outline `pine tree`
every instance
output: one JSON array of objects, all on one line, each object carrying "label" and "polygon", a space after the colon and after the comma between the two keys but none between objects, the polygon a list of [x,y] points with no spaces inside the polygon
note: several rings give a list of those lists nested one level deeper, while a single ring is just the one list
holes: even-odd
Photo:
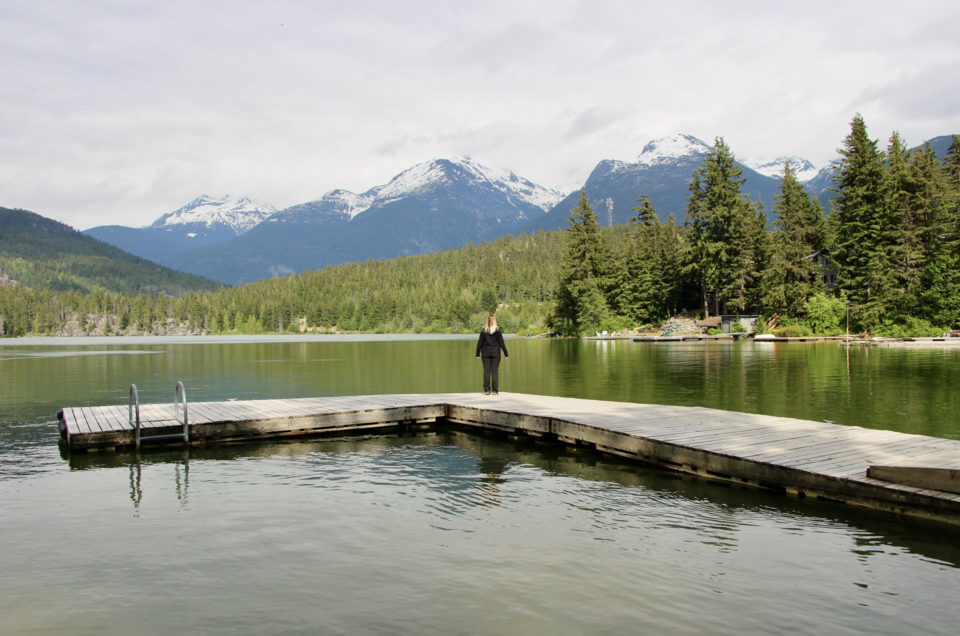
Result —
[{"label": "pine tree", "polygon": [[687,271],[699,280],[705,314],[709,314],[709,296],[713,297],[713,312],[718,315],[728,299],[734,300],[730,308],[743,309],[757,282],[752,269],[756,254],[751,253],[753,235],[751,217],[754,211],[740,190],[745,180],[741,168],[724,140],[718,137],[703,163],[695,172],[689,187],[691,194],[688,200],[686,225],[690,230],[690,244]]},{"label": "pine tree", "polygon": [[630,219],[632,228],[625,243],[619,271],[622,272],[617,285],[616,306],[619,314],[639,324],[651,323],[664,315],[666,306],[666,293],[664,281],[663,258],[664,254],[658,217],[649,196],[643,195],[637,201],[641,204],[632,209],[638,213]]},{"label": "pine tree", "polygon": [[960,193],[960,136],[953,135],[950,147],[945,157],[943,168],[946,179],[948,189]]},{"label": "pine tree", "polygon": [[609,314],[605,293],[608,282],[606,278],[609,260],[603,238],[600,233],[595,214],[583,190],[577,204],[571,211],[565,238],[564,257],[562,262],[558,285],[554,328],[565,333],[577,333],[598,327],[597,321]]},{"label": "pine tree", "polygon": [[851,122],[851,130],[839,152],[842,157],[836,163],[834,217],[836,248],[834,257],[837,267],[837,288],[845,293],[851,304],[851,316],[857,328],[869,328],[878,325],[885,313],[883,287],[886,281],[886,257],[880,237],[884,234],[884,184],[883,153],[878,149],[876,141],[869,138],[863,118],[858,113]]},{"label": "pine tree", "polygon": [[772,235],[770,261],[764,276],[764,305],[793,317],[800,313],[808,298],[822,289],[822,276],[817,253],[825,247],[826,237],[825,223],[821,207],[807,192],[797,178],[792,166],[786,162],[774,209],[777,215]]},{"label": "pine tree", "polygon": [[952,146],[942,166],[928,143],[914,158],[913,165],[917,186],[914,196],[913,208],[924,212],[918,220],[922,229],[920,241],[924,251],[924,260],[919,297],[919,307],[923,313],[921,317],[927,318],[935,325],[949,327],[960,327],[960,189],[951,186],[951,175],[960,174],[960,139],[954,135]]},{"label": "pine tree", "polygon": [[661,254],[658,259],[660,263],[664,288],[664,314],[668,316],[676,314],[680,304],[684,286],[683,265],[682,261],[683,243],[680,230],[677,225],[674,215],[670,213],[667,222],[661,225]]},{"label": "pine tree", "polygon": [[885,283],[876,289],[885,296],[879,299],[892,319],[909,314],[915,309],[920,291],[921,277],[927,258],[924,236],[924,218],[928,212],[921,206],[917,206],[917,192],[919,187],[916,168],[908,154],[903,141],[897,132],[890,137],[886,155],[886,168],[884,174],[884,203],[877,237],[878,260],[882,259],[885,275],[878,278]]},{"label": "pine tree", "polygon": [[693,172],[688,188],[690,195],[687,201],[686,216],[684,224],[688,232],[688,240],[680,256],[683,263],[683,273],[696,281],[699,288],[701,300],[701,307],[704,315],[709,315],[708,288],[708,282],[714,278],[714,273],[708,260],[709,248],[709,219],[706,211],[700,168]]}]

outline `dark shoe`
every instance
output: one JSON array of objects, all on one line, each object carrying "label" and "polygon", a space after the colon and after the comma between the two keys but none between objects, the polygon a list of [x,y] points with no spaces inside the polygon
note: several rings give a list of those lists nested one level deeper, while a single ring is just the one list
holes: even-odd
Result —
[{"label": "dark shoe", "polygon": [[490,395],[491,393],[491,391],[489,390],[484,390],[484,394],[486,395]]},{"label": "dark shoe", "polygon": [[499,392],[497,391],[493,391],[492,394],[495,395],[499,395]]}]

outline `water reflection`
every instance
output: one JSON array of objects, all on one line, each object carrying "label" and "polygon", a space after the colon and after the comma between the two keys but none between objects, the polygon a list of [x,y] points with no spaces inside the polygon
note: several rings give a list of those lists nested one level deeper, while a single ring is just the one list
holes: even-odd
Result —
[{"label": "water reflection", "polygon": [[[191,498],[191,463],[199,463],[202,487],[220,479],[216,464],[230,465],[228,481],[235,482],[238,465],[256,487],[307,488],[359,497],[373,496],[377,506],[401,505],[404,500],[419,501],[419,510],[436,530],[473,533],[493,509],[505,506],[513,511],[561,505],[570,511],[557,510],[569,530],[632,552],[648,553],[647,540],[685,553],[692,541],[719,554],[753,553],[758,548],[752,543],[775,528],[787,536],[809,537],[818,533],[850,535],[849,553],[864,565],[877,555],[915,554],[934,564],[960,569],[960,529],[862,510],[841,504],[793,500],[779,494],[708,481],[586,451],[532,441],[483,436],[460,430],[417,434],[307,441],[280,441],[122,454],[80,454],[69,457],[71,471],[127,469],[129,477],[128,497],[137,516],[144,501],[171,490],[179,508],[186,509]],[[793,557],[780,555],[789,566]]]},{"label": "water reflection", "polygon": [[[174,489],[181,508],[188,505],[190,460],[190,448],[184,448],[179,459],[168,458],[161,463],[172,465],[174,477]],[[135,513],[139,510],[144,495],[143,484],[143,470],[140,452],[127,456],[118,456],[119,464],[128,463],[129,475],[129,494]],[[91,463],[83,468],[90,468],[94,467]],[[105,467],[102,462],[98,467]]]}]

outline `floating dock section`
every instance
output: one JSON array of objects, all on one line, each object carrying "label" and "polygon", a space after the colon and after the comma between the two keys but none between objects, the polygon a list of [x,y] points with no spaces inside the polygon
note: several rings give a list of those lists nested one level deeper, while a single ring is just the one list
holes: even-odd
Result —
[{"label": "floating dock section", "polygon": [[[960,524],[960,441],[811,421],[702,408],[603,401],[533,395],[503,393],[496,397],[479,394],[405,394],[189,403],[187,422],[173,404],[140,405],[141,444],[203,444],[290,437],[387,432],[403,428],[455,426],[530,436],[593,449],[674,470],[745,485],[778,490],[795,496],[832,500],[897,513]],[[61,437],[71,451],[112,451],[136,448],[137,438],[127,405],[65,408],[59,414]]]}]

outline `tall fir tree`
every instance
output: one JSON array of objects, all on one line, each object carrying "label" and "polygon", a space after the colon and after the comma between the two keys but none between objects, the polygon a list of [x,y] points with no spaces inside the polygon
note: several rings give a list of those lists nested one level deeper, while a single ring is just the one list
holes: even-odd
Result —
[{"label": "tall fir tree", "polygon": [[670,213],[666,222],[661,225],[661,244],[662,252],[660,259],[664,285],[664,313],[668,316],[676,314],[679,309],[684,289],[683,262],[682,264],[683,242],[681,231],[676,222],[674,215]]},{"label": "tall fir tree", "polygon": [[766,216],[761,202],[752,203],[741,198],[739,214],[734,218],[735,230],[731,238],[733,261],[728,284],[723,292],[727,311],[734,311],[744,313],[757,309],[762,305],[762,274],[769,259],[769,237],[766,227]]},{"label": "tall fir tree", "polygon": [[554,328],[565,333],[577,333],[596,328],[609,313],[606,295],[609,258],[603,238],[600,233],[597,219],[586,193],[582,191],[577,204],[571,211],[565,238],[564,253],[557,289],[557,301],[554,319]]},{"label": "tall fir tree", "polygon": [[835,163],[836,173],[834,180],[836,196],[833,218],[836,246],[834,257],[837,268],[837,286],[841,292],[845,293],[851,304],[851,317],[856,327],[869,329],[878,325],[884,316],[886,309],[883,303],[889,299],[885,293],[887,258],[881,238],[886,234],[884,206],[884,177],[883,152],[878,149],[876,140],[870,139],[862,116],[857,114],[851,122],[851,130],[839,151],[841,158]]},{"label": "tall fir tree", "polygon": [[690,231],[687,272],[698,279],[701,289],[704,314],[710,314],[710,299],[714,314],[720,313],[728,300],[732,300],[731,308],[741,310],[758,282],[748,269],[756,258],[752,252],[751,231],[754,210],[740,190],[745,181],[742,170],[723,138],[717,137],[713,147],[694,174],[689,187],[686,224]]},{"label": "tall fir tree", "polygon": [[893,320],[910,313],[917,303],[921,286],[921,279],[927,256],[924,237],[924,218],[926,211],[918,206],[916,197],[919,188],[918,173],[901,137],[895,132],[888,143],[884,176],[884,205],[876,239],[883,263],[884,276],[874,278],[885,283],[877,288],[884,293],[884,297],[879,299],[884,305],[889,319]]},{"label": "tall fir tree", "polygon": [[664,249],[662,243],[661,228],[655,209],[648,195],[643,195],[637,200],[640,205],[632,208],[637,214],[630,219],[632,228],[625,243],[619,271],[622,273],[617,288],[617,308],[619,314],[639,324],[652,323],[663,317],[666,310],[666,295],[663,266]]},{"label": "tall fir tree", "polygon": [[[960,174],[960,140],[954,135],[952,147],[942,164],[928,143],[919,152],[915,153],[912,163],[916,184],[912,204],[917,213],[920,241],[924,257],[919,296],[919,305],[924,315],[935,325],[954,328],[960,326],[960,189],[951,187],[951,170],[956,170],[955,174]],[[952,168],[951,161],[957,162]]]},{"label": "tall fir tree", "polygon": [[682,250],[681,259],[683,266],[683,274],[696,282],[701,300],[700,304],[704,315],[709,315],[708,285],[714,274],[708,260],[709,221],[705,207],[702,182],[699,167],[693,174],[688,187],[690,194],[687,200],[686,215],[684,223],[688,239]]},{"label": "tall fir tree", "polygon": [[785,165],[779,192],[775,200],[774,210],[777,216],[772,234],[770,259],[764,273],[764,306],[794,317],[798,315],[809,297],[823,289],[819,253],[825,247],[826,239],[825,223],[821,207],[808,193],[797,179],[794,168],[788,161]]}]

